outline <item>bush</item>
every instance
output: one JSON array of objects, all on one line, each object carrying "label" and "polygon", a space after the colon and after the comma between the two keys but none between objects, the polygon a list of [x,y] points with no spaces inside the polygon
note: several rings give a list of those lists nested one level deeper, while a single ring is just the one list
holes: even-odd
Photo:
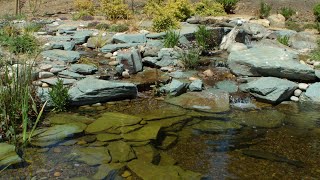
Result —
[{"label": "bush", "polygon": [[27,34],[25,34],[18,36],[14,37],[10,40],[8,45],[10,52],[17,54],[24,53],[32,54],[32,53],[36,52],[38,48],[38,44],[35,38],[31,35]]},{"label": "bush", "polygon": [[[110,25],[106,23],[101,23],[97,24],[95,28],[101,30],[105,30],[109,29]],[[126,30],[125,29],[125,31],[126,31]]]},{"label": "bush", "polygon": [[176,19],[180,21],[184,21],[190,17],[193,13],[192,6],[191,8],[191,3],[187,0],[169,0],[168,4],[164,7],[167,11],[171,11],[171,12]]},{"label": "bush", "polygon": [[196,4],[195,7],[195,13],[196,15],[205,16],[219,16],[227,14],[225,13],[223,5],[214,1],[210,0],[202,0]]},{"label": "bush", "polygon": [[316,5],[313,9],[314,14],[316,19],[316,21],[320,22],[320,3]]},{"label": "bush", "polygon": [[69,100],[68,88],[64,87],[62,79],[58,79],[57,83],[56,84],[52,86],[52,88],[49,92],[50,99],[52,100],[54,108],[54,111],[61,112],[61,111],[65,111],[68,104]]},{"label": "bush", "polygon": [[94,13],[94,4],[92,0],[74,0],[74,5],[78,11],[84,11],[91,15],[95,14]]},{"label": "bush", "polygon": [[199,65],[200,57],[200,53],[199,49],[191,49],[189,50],[183,51],[180,55],[180,59],[187,70],[188,69],[194,69]]},{"label": "bush", "polygon": [[281,36],[277,38],[277,41],[284,45],[289,46],[289,36]]},{"label": "bush", "polygon": [[167,31],[165,36],[164,43],[164,47],[168,48],[172,48],[178,45],[180,36],[180,34],[175,32],[176,31],[171,30],[169,31]]},{"label": "bush", "polygon": [[123,0],[100,0],[101,8],[102,13],[108,17],[106,18],[112,20],[117,19],[128,19],[131,14],[129,9],[128,5],[123,3]]},{"label": "bush", "polygon": [[152,27],[154,31],[159,32],[166,31],[170,29],[176,29],[180,27],[180,24],[178,20],[170,13],[165,13],[165,12],[163,13],[158,15],[153,18],[152,23],[153,21]]},{"label": "bush", "polygon": [[261,1],[260,4],[260,9],[259,13],[261,18],[265,18],[269,16],[272,8],[272,6],[263,1]]},{"label": "bush", "polygon": [[109,31],[114,32],[124,32],[129,30],[129,26],[126,24],[114,24],[110,26]]},{"label": "bush", "polygon": [[45,26],[43,24],[35,23],[31,23],[27,24],[24,28],[24,32],[26,33],[30,33],[37,32],[42,28]]},{"label": "bush", "polygon": [[85,20],[94,20],[94,18],[88,11],[82,10],[73,14],[72,15],[72,19],[75,20],[80,20],[78,19]]},{"label": "bush", "polygon": [[223,5],[225,12],[229,13],[227,14],[234,13],[234,11],[236,7],[236,4],[240,1],[238,0],[216,0],[217,2]]},{"label": "bush", "polygon": [[216,41],[214,40],[216,39],[215,36],[216,35],[213,31],[206,29],[208,28],[204,25],[200,25],[195,33],[195,39],[197,43],[198,47],[199,45],[200,50],[207,50],[214,47],[218,45]]},{"label": "bush", "polygon": [[287,21],[292,15],[293,15],[297,12],[296,11],[289,7],[283,7],[281,8],[279,13],[283,15]]}]

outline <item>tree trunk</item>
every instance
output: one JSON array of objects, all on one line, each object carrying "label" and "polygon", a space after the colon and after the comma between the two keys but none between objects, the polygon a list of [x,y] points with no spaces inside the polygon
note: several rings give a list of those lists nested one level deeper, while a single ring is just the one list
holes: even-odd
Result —
[{"label": "tree trunk", "polygon": [[16,7],[15,11],[16,9],[15,14],[18,15],[19,9],[19,0],[16,0]]}]

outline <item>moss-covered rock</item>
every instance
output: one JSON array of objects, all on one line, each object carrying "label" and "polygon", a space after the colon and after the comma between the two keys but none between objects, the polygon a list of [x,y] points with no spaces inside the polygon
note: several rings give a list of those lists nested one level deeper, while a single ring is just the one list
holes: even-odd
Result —
[{"label": "moss-covered rock", "polygon": [[1,169],[7,167],[5,166],[16,164],[22,162],[22,160],[17,154],[15,150],[15,146],[5,143],[0,143],[0,167]]}]

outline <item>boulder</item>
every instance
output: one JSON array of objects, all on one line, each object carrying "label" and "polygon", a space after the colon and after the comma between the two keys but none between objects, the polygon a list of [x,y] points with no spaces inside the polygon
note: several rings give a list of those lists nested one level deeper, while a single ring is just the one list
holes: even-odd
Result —
[{"label": "boulder", "polygon": [[119,63],[120,61],[120,64],[123,64],[124,69],[128,69],[130,74],[140,72],[138,71],[142,71],[142,60],[141,55],[138,49],[133,49],[129,51],[119,51],[116,58]]},{"label": "boulder", "polygon": [[140,45],[144,45],[141,43],[122,43],[120,44],[108,44],[104,46],[100,49],[101,52],[106,53],[112,53],[118,50],[122,49],[126,49],[132,47],[136,47]]},{"label": "boulder", "polygon": [[301,50],[305,49],[310,50],[316,49],[318,47],[317,42],[317,36],[314,35],[308,32],[299,32],[297,33],[292,35],[289,39],[289,44],[292,48],[296,49]]},{"label": "boulder", "polygon": [[86,75],[96,73],[94,72],[98,71],[97,67],[93,65],[85,64],[72,64],[70,67],[70,71],[76,72],[77,73],[84,74]]},{"label": "boulder", "polygon": [[147,41],[146,35],[144,34],[131,34],[117,33],[119,34],[115,34],[112,39],[113,43],[146,43]]},{"label": "boulder", "polygon": [[75,43],[75,44],[79,45],[80,44],[86,43],[89,38],[93,33],[93,31],[89,30],[84,30],[82,31],[76,31],[72,37],[72,39]]},{"label": "boulder", "polygon": [[172,66],[176,65],[178,60],[180,56],[178,52],[173,48],[162,48],[158,53],[158,58],[159,58],[155,65],[159,67]]},{"label": "boulder", "polygon": [[228,48],[227,50],[229,53],[235,51],[240,51],[248,49],[246,45],[245,44],[236,42],[237,43],[232,43]]},{"label": "boulder", "polygon": [[169,98],[165,100],[167,102],[171,104],[175,105],[188,109],[195,109],[200,111],[211,112],[224,112],[229,111],[230,107],[229,106],[229,95],[227,92],[219,90],[212,89],[200,92],[188,92],[177,97]]},{"label": "boulder", "polygon": [[267,19],[252,19],[254,20],[250,20],[249,23],[259,24],[265,27],[269,27],[270,25],[270,21]]},{"label": "boulder", "polygon": [[241,85],[240,88],[241,91],[248,92],[255,97],[261,100],[265,101],[269,103],[280,103],[281,101],[289,99],[290,97],[298,86],[297,84],[288,80],[276,78],[274,77],[262,77],[245,84]]},{"label": "boulder", "polygon": [[305,93],[303,93],[301,98],[302,98],[303,101],[307,101],[315,103],[320,103],[320,84],[319,82],[317,83],[311,84],[308,88]]},{"label": "boulder", "polygon": [[113,163],[124,162],[126,162],[136,158],[136,156],[131,146],[126,143],[122,141],[117,141],[115,142],[110,142],[107,148],[108,148],[109,151],[111,156],[112,160]]},{"label": "boulder", "polygon": [[122,127],[135,125],[139,123],[142,119],[142,118],[134,116],[124,114],[115,112],[107,112],[103,114],[102,115],[102,116],[96,120],[91,124],[87,127],[86,132],[89,133],[98,133],[105,132],[112,129],[117,129],[118,127]]},{"label": "boulder", "polygon": [[92,104],[100,102],[104,102],[112,100],[124,99],[128,99],[135,98],[137,95],[137,88],[134,84],[128,83],[124,83],[108,81],[97,79],[92,77],[88,77],[75,83],[69,90],[70,100],[71,105],[75,105],[79,106],[88,104]]},{"label": "boulder", "polygon": [[286,21],[285,17],[281,14],[272,14],[274,15],[270,15],[270,16],[266,18],[269,20],[270,24],[271,27],[284,28],[285,28],[285,21]]},{"label": "boulder", "polygon": [[[107,148],[105,147],[84,147],[86,148],[79,147],[81,148],[77,147],[79,148],[75,148],[69,156],[75,156],[75,160],[81,162],[83,162],[91,166],[94,166],[104,164],[111,162],[111,157]],[[69,157],[72,158],[73,160],[73,157]]]},{"label": "boulder", "polygon": [[259,24],[251,23],[245,23],[242,25],[242,29],[243,27],[244,32],[252,36],[253,39],[258,39],[258,40],[263,38],[269,34],[267,29],[263,26]]},{"label": "boulder", "polygon": [[72,51],[75,47],[75,43],[72,41],[70,42],[52,42],[48,43],[50,44],[48,48],[49,49],[59,49],[68,51]]},{"label": "boulder", "polygon": [[68,51],[60,50],[54,49],[56,50],[52,50],[44,51],[41,53],[43,57],[46,57],[54,60],[58,60],[63,61],[67,63],[72,63],[77,62],[80,58],[80,53],[76,51]]},{"label": "boulder", "polygon": [[202,80],[198,79],[193,81],[192,81],[189,86],[190,87],[188,87],[190,91],[202,91],[203,87],[203,83]]},{"label": "boulder", "polygon": [[266,46],[259,46],[247,50],[241,51],[235,51],[230,53],[227,62],[229,67],[233,73],[239,76],[271,76],[285,78],[295,80],[311,81],[316,79],[315,71],[307,65],[300,64],[298,60],[298,55],[279,48],[272,47]]},{"label": "boulder", "polygon": [[22,162],[22,160],[17,154],[15,148],[15,146],[5,143],[0,143],[0,168],[2,169],[7,167],[8,166],[16,164]]},{"label": "boulder", "polygon": [[220,81],[216,83],[215,88],[225,91],[229,93],[234,93],[238,91],[238,86],[236,82],[227,80],[223,80],[225,81]]},{"label": "boulder", "polygon": [[178,96],[184,93],[184,91],[185,93],[188,85],[188,84],[175,79],[173,79],[171,83],[170,83],[168,87],[169,87],[169,94],[172,96]]}]

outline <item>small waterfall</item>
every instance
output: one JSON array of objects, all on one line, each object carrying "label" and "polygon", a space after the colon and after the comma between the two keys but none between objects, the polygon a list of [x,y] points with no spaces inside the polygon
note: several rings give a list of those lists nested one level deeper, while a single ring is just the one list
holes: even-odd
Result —
[{"label": "small waterfall", "polygon": [[235,97],[231,96],[230,98],[230,102],[231,106],[239,109],[256,109],[257,107],[252,102],[251,98],[249,97],[241,98],[243,97]]}]

